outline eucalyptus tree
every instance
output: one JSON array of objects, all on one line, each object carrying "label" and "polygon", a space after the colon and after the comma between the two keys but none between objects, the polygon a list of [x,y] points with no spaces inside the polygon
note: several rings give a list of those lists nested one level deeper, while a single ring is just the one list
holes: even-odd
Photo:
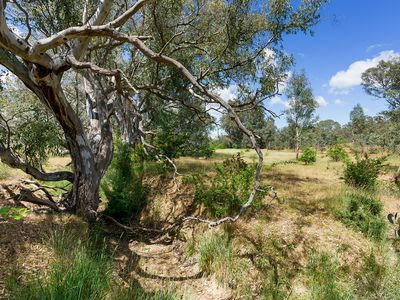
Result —
[{"label": "eucalyptus tree", "polygon": [[365,134],[367,127],[367,117],[364,112],[364,110],[360,104],[358,102],[358,104],[354,106],[350,113],[350,122],[348,123],[348,127],[351,133],[352,142],[357,144],[361,146],[363,148],[365,144]]},{"label": "eucalyptus tree", "polygon": [[[377,66],[366,70],[362,75],[362,85],[367,93],[378,98],[384,99],[388,102],[390,110],[387,114],[389,115],[394,123],[391,128],[395,127],[395,140],[397,137],[397,131],[400,121],[400,58],[398,57],[388,61],[380,61]],[[396,184],[400,187],[400,167],[399,167],[394,177]]]},{"label": "eucalyptus tree", "polygon": [[[144,143],[145,147],[151,148],[149,136],[155,133],[146,129],[146,123],[152,116],[152,109],[159,104],[169,108],[175,105],[188,107],[200,116],[204,116],[211,105],[226,111],[248,138],[259,155],[253,190],[247,202],[234,218],[226,218],[219,221],[235,221],[251,203],[259,187],[259,175],[263,160],[256,138],[252,131],[244,126],[237,113],[238,109],[263,106],[259,100],[273,95],[278,79],[274,76],[269,76],[268,70],[275,62],[264,59],[266,49],[282,54],[282,38],[288,34],[294,34],[300,31],[307,32],[319,19],[319,9],[326,0],[306,0],[294,5],[288,0],[259,1],[255,0],[177,0],[104,0],[68,1],[64,0],[10,1],[0,1],[0,64],[19,79],[36,97],[39,102],[50,111],[61,127],[72,159],[73,172],[43,173],[41,178],[45,180],[70,179],[74,184],[68,199],[68,207],[91,220],[95,217],[99,202],[99,183],[112,158],[112,125],[117,124],[127,141]],[[85,116],[73,106],[65,90],[65,78],[74,72],[78,73],[81,82],[78,88],[85,93],[85,99],[79,99],[87,110]],[[242,92],[248,100],[239,107],[224,100],[213,91],[231,84],[244,85]],[[36,178],[29,163],[10,153],[10,149],[2,141],[0,150],[2,161],[19,166]]]},{"label": "eucalyptus tree", "polygon": [[362,85],[366,92],[371,95],[378,98],[385,99],[388,103],[391,109],[395,110],[400,108],[400,58],[395,58],[389,61],[380,61],[377,66],[367,69],[362,75]]},{"label": "eucalyptus tree", "polygon": [[288,83],[286,94],[289,100],[289,108],[285,111],[288,124],[294,127],[295,131],[295,146],[296,158],[298,160],[303,130],[310,127],[316,122],[315,111],[318,105],[318,104],[314,98],[311,86],[307,78],[304,70],[299,73],[293,74]]},{"label": "eucalyptus tree", "polygon": [[[273,116],[265,116],[266,112],[262,108],[258,107],[257,108],[240,112],[238,113],[244,125],[253,131],[256,136],[257,136],[258,142],[261,148],[269,148],[274,138],[275,134],[277,130]],[[222,129],[225,131],[230,142],[230,147],[237,148],[246,148],[251,147],[250,141],[244,134],[229,117],[226,113],[222,117],[222,123],[221,121]]]}]

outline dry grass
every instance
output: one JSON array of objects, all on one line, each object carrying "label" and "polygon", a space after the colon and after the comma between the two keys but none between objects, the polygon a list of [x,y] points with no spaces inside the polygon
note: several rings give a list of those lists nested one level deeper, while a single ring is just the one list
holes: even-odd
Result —
[{"label": "dry grass", "polygon": [[[206,228],[201,225],[185,228],[181,232],[182,241],[176,241],[173,245],[153,244],[131,240],[124,247],[123,240],[114,239],[117,247],[115,272],[120,276],[127,274],[138,280],[143,287],[150,290],[155,288],[172,287],[182,294],[190,294],[194,300],[202,294],[204,299],[221,299],[230,295],[237,298],[246,299],[270,298],[274,295],[284,298],[290,294],[290,299],[310,299],[310,285],[305,271],[313,253],[324,253],[335,258],[339,270],[347,275],[346,280],[355,281],[365,268],[364,259],[377,245],[359,232],[347,227],[334,217],[331,211],[341,205],[340,200],[343,194],[355,190],[346,186],[340,178],[343,172],[343,163],[330,161],[324,154],[319,153],[316,164],[306,166],[300,163],[288,164],[283,162],[293,161],[296,155],[290,151],[264,151],[265,155],[265,165],[262,172],[262,182],[276,187],[280,201],[271,201],[268,197],[263,200],[264,208],[256,212],[249,210],[238,223],[223,228],[232,241],[232,256],[229,263],[220,263],[209,269],[216,273],[206,277],[196,277],[199,270],[199,247]],[[52,257],[47,255],[41,239],[59,226],[59,222],[71,222],[46,214],[32,214],[21,223],[6,222],[5,230],[0,236],[1,260],[17,262],[24,265],[41,266]],[[149,203],[142,216],[143,223],[151,227],[162,228],[184,215],[200,213],[193,205],[193,190],[184,185],[177,192],[170,173],[159,176],[153,176],[146,182],[151,188]],[[237,153],[236,149],[217,150],[211,159],[181,158],[176,161],[180,173],[211,172],[216,164]],[[373,194],[384,202],[384,213],[400,210],[398,202],[400,195],[391,185],[389,173],[380,178],[380,189]],[[55,170],[64,169],[70,158],[51,158],[45,170]],[[391,156],[387,159],[391,170],[400,164],[400,158]],[[241,154],[249,162],[254,160],[256,152],[243,150]],[[395,266],[397,259],[387,245],[390,258],[388,263]],[[190,257],[184,252],[188,247],[192,248]],[[216,279],[225,278],[220,285]],[[272,271],[276,268],[278,276]],[[5,272],[2,266],[0,274]],[[14,238],[19,234],[21,239]]]}]

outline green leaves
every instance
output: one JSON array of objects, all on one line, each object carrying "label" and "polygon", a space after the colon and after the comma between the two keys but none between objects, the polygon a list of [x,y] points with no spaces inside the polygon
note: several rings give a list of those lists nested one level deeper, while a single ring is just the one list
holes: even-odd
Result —
[{"label": "green leaves", "polygon": [[[196,174],[189,181],[195,185],[195,200],[204,205],[208,213],[216,217],[222,217],[237,212],[243,204],[247,201],[252,189],[254,182],[254,165],[248,165],[241,157],[238,152],[237,156],[227,159],[221,164],[215,167],[216,176]],[[256,207],[261,205],[261,200],[266,194],[271,187],[266,186],[262,186],[257,194],[254,204]]]},{"label": "green leaves", "polygon": [[337,144],[328,149],[327,154],[327,156],[331,158],[332,160],[337,162],[340,161],[344,162],[348,160],[348,155],[344,147],[340,144]]},{"label": "green leaves", "polygon": [[386,159],[385,157],[374,159],[368,157],[362,158],[364,159],[359,159],[355,162],[347,161],[344,175],[344,179],[347,184],[357,187],[368,189],[372,189],[376,187],[377,183],[377,179],[382,169],[383,164]]},{"label": "green leaves", "polygon": [[316,152],[314,149],[310,148],[305,148],[302,152],[302,154],[299,159],[300,161],[305,163],[307,165],[311,164],[316,162]]},{"label": "green leaves", "polygon": [[19,220],[28,215],[29,210],[27,208],[23,208],[5,207],[1,207],[0,210],[0,217],[7,218],[11,218],[17,220]]}]

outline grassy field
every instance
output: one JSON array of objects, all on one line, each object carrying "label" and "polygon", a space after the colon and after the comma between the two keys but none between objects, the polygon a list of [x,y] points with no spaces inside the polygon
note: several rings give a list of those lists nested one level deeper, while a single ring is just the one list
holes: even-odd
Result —
[{"label": "grassy field", "polygon": [[[380,175],[378,187],[373,191],[364,191],[347,186],[342,179],[344,167],[342,162],[332,162],[324,153],[319,153],[315,164],[307,165],[295,162],[295,154],[290,151],[263,151],[265,164],[261,176],[263,183],[274,186],[279,199],[264,198],[260,207],[248,210],[237,222],[209,230],[204,224],[185,224],[171,242],[168,236],[139,232],[133,234],[121,233],[117,228],[104,224],[100,226],[107,249],[113,249],[107,257],[93,251],[86,225],[75,217],[49,214],[32,207],[30,215],[21,222],[8,220],[0,222],[0,287],[14,288],[16,293],[24,286],[33,296],[39,293],[30,278],[44,270],[52,276],[69,276],[88,293],[96,292],[96,299],[109,299],[129,293],[138,299],[400,299],[399,243],[385,217],[390,212],[400,211],[399,203],[400,193],[390,180],[392,172],[400,163],[400,157],[388,156],[385,171]],[[149,189],[148,203],[140,218],[144,226],[161,229],[185,215],[197,215],[203,208],[193,208],[195,191],[192,185],[182,183],[177,190],[170,172],[158,174],[158,165],[148,164],[146,182]],[[253,150],[221,149],[208,159],[181,158],[176,161],[180,173],[187,175],[199,172],[212,173],[217,164],[239,152],[249,163],[255,160],[255,154]],[[68,272],[63,261],[93,270],[93,276],[86,286],[75,273]],[[46,166],[47,170],[63,169],[69,162],[69,158],[52,158]],[[13,180],[21,175],[0,164],[1,181]],[[67,244],[80,244],[77,250],[63,251],[65,239],[72,239]],[[382,208],[375,216],[363,201],[368,201]],[[47,284],[46,292],[51,294],[57,290],[57,283]],[[349,210],[349,204],[357,200],[357,214]],[[72,237],[67,233],[73,228]],[[0,199],[0,205],[4,205],[4,199]]]}]

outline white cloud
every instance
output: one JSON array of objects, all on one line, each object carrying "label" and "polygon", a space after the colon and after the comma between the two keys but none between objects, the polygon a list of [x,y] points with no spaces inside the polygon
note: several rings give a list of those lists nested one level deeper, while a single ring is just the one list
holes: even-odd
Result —
[{"label": "white cloud", "polygon": [[290,108],[289,101],[284,101],[281,97],[277,96],[276,96],[272,98],[271,99],[271,105],[275,105],[276,104],[286,106],[284,107],[289,108],[289,106]]},{"label": "white cloud", "polygon": [[377,56],[371,59],[357,61],[353,63],[345,70],[340,71],[335,74],[330,80],[329,84],[330,88],[330,92],[334,93],[338,91],[347,91],[351,88],[360,85],[362,81],[361,76],[363,72],[372,67],[374,67],[382,60],[387,61],[396,57],[400,57],[400,53],[398,53],[392,50],[387,51],[383,51]]},{"label": "white cloud", "polygon": [[378,44],[373,44],[367,47],[366,52],[370,52],[374,50],[376,50],[383,47],[388,46],[387,44],[383,44],[377,43]]},{"label": "white cloud", "polygon": [[276,55],[275,51],[269,48],[265,48],[264,51],[264,59],[267,61],[273,60],[271,61],[275,62]]},{"label": "white cloud", "polygon": [[343,100],[339,99],[335,99],[334,102],[336,105],[343,105],[345,102]]},{"label": "white cloud", "polygon": [[288,71],[286,74],[286,77],[284,81],[283,79],[283,81],[279,83],[279,91],[282,93],[286,91],[288,84],[289,81],[293,75],[293,72],[292,71]]},{"label": "white cloud", "polygon": [[226,101],[232,100],[237,97],[237,86],[235,85],[230,85],[230,86],[220,89],[222,88],[215,89],[214,92],[218,94],[220,97]]},{"label": "white cloud", "polygon": [[319,106],[320,107],[324,107],[328,105],[328,103],[323,96],[317,96],[316,99],[315,99]]}]

